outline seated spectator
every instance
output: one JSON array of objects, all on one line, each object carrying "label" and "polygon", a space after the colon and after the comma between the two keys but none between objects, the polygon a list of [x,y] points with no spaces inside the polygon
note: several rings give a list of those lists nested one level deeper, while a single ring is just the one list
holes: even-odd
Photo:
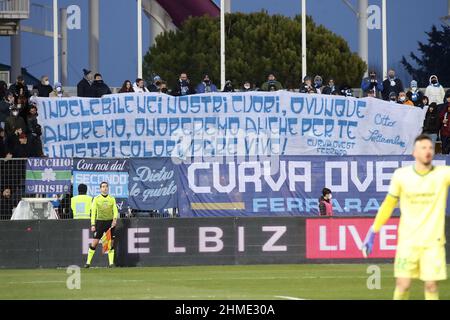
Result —
[{"label": "seated spectator", "polygon": [[421,106],[422,110],[423,108],[427,108],[429,105],[429,100],[427,96],[423,96]]},{"label": "seated spectator", "polygon": [[132,84],[130,80],[125,80],[121,88],[118,92],[119,93],[130,93],[134,92],[134,90]]},{"label": "seated spectator", "polygon": [[227,80],[224,87],[222,92],[235,92],[234,86],[233,85],[231,81],[232,80]]},{"label": "seated spectator", "polygon": [[395,103],[399,102],[398,101],[398,97],[396,93],[397,92],[391,92],[389,95],[389,101]]},{"label": "seated spectator", "polygon": [[2,192],[0,195],[0,220],[10,220],[12,216],[13,210],[16,207],[17,203],[13,198],[12,192],[10,188],[8,187],[7,187],[2,190]]},{"label": "seated spectator", "polygon": [[133,88],[134,92],[139,93],[147,93],[150,91],[145,87],[145,83],[143,79],[139,78],[138,77],[133,85]]},{"label": "seated spectator", "polygon": [[427,88],[426,89],[425,94],[428,98],[430,103],[434,102],[439,105],[443,103],[444,101],[445,93],[444,88],[440,84],[436,75],[432,75],[429,79],[429,84]]},{"label": "seated spectator", "polygon": [[413,102],[409,100],[405,92],[403,91],[402,90],[399,94],[398,98],[398,102],[401,104],[410,106],[414,106],[414,104]]},{"label": "seated spectator", "polygon": [[41,77],[41,80],[39,84],[33,86],[33,89],[36,89],[38,92],[38,96],[41,97],[49,97],[50,93],[54,90],[53,89],[50,84],[49,79],[49,77],[44,75],[44,76]]},{"label": "seated spectator", "polygon": [[203,80],[196,88],[196,93],[199,94],[204,93],[217,92],[218,90],[215,84],[212,83],[209,77],[209,75],[205,74],[203,78]]},{"label": "seated spectator", "polygon": [[77,96],[80,97],[94,97],[94,94],[92,90],[92,85],[94,80],[94,76],[92,71],[85,69],[83,69],[84,77],[78,82],[77,87]]},{"label": "seated spectator", "polygon": [[336,85],[335,87],[334,79],[330,78],[332,79],[329,79],[327,86],[324,87],[322,91],[322,93],[328,95],[332,95],[336,94],[337,90]]},{"label": "seated spectator", "polygon": [[110,94],[112,93],[110,89],[104,82],[102,78],[101,74],[98,73],[94,75],[94,80],[91,87],[92,91],[93,97],[101,97],[104,95]]},{"label": "seated spectator", "polygon": [[147,88],[149,92],[158,92],[160,91],[160,87],[162,83],[162,80],[160,76],[158,75],[156,75],[153,79],[153,83],[148,86],[148,88]]},{"label": "seated spectator", "polygon": [[180,74],[178,82],[176,86],[172,91],[173,96],[182,96],[194,94],[196,93],[195,89],[193,88],[187,75],[184,71],[183,73]]},{"label": "seated spectator", "polygon": [[412,80],[410,84],[410,89],[406,94],[409,100],[412,101],[415,106],[419,107],[423,107],[422,102],[423,94],[418,88],[417,81],[413,80]]},{"label": "seated spectator", "polygon": [[312,86],[312,78],[309,76],[305,76],[303,80],[303,82],[300,87],[299,90],[300,93],[317,93],[316,89]]},{"label": "seated spectator", "polygon": [[382,86],[383,87],[382,92],[382,96],[383,100],[389,100],[389,96],[391,92],[395,92],[395,93],[398,98],[399,93],[404,90],[403,84],[402,84],[401,80],[397,78],[394,70],[390,69],[388,72],[388,78],[383,81]]},{"label": "seated spectator", "polygon": [[440,119],[438,109],[436,103],[431,103],[433,104],[430,104],[426,113],[425,118],[423,124],[423,134],[426,134],[430,136],[433,142],[434,145],[436,141],[439,131],[441,125],[440,123]]},{"label": "seated spectator", "polygon": [[61,83],[57,82],[54,85],[54,90],[50,93],[49,97],[54,98],[56,98],[69,97],[69,96],[64,90]]},{"label": "seated spectator", "polygon": [[0,129],[0,159],[3,158],[5,158],[7,153],[5,141],[5,133],[3,128],[1,126]]},{"label": "seated spectator", "polygon": [[376,98],[383,90],[383,85],[381,81],[378,81],[377,77],[376,72],[372,70],[372,71],[369,72],[369,77],[364,78],[361,83],[361,88],[363,92],[363,97],[369,96],[368,95],[369,91],[371,91],[374,93]]},{"label": "seated spectator", "polygon": [[255,91],[253,86],[252,85],[249,81],[245,81],[243,85],[241,91],[244,92]]},{"label": "seated spectator", "polygon": [[275,91],[282,90],[283,88],[282,84],[278,81],[276,79],[274,74],[272,73],[268,75],[267,82],[263,83],[261,86],[260,91]]},{"label": "seated spectator", "polygon": [[440,136],[442,143],[442,154],[449,154],[450,152],[450,122],[449,124],[450,116],[450,103],[447,108],[443,110],[442,111],[439,116],[440,118]]},{"label": "seated spectator", "polygon": [[20,90],[21,89],[23,89],[23,93],[27,99],[30,95],[28,88],[22,75],[19,75],[17,78],[15,83],[10,86],[9,91],[11,91],[16,97],[19,96]]},{"label": "seated spectator", "polygon": [[324,86],[323,85],[323,80],[321,76],[320,75],[316,75],[314,79],[314,88],[316,89],[316,93],[321,94],[323,90]]}]

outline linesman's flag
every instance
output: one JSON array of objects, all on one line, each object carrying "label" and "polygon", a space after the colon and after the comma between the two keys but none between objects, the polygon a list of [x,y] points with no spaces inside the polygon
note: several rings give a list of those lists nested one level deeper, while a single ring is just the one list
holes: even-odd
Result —
[{"label": "linesman's flag", "polygon": [[110,249],[111,251],[111,243],[112,239],[111,234],[111,228],[109,228],[103,235],[101,239],[102,245],[102,251],[104,254],[109,252]]}]

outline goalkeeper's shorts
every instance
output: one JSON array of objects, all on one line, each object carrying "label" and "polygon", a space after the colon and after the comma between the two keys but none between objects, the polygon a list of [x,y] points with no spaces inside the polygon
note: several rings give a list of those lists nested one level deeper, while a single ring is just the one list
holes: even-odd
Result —
[{"label": "goalkeeper's shorts", "polygon": [[[97,220],[95,224],[95,230],[96,230],[93,235],[94,240],[95,239],[99,239],[100,240],[105,232],[111,227],[112,221],[113,220]],[[115,227],[113,228],[111,228],[111,238],[114,239],[115,239]]]},{"label": "goalkeeper's shorts", "polygon": [[419,279],[423,281],[438,281],[447,279],[446,262],[446,254],[444,245],[438,245],[436,246],[427,247],[399,246],[397,249],[394,268],[394,274],[396,278],[400,278]]}]

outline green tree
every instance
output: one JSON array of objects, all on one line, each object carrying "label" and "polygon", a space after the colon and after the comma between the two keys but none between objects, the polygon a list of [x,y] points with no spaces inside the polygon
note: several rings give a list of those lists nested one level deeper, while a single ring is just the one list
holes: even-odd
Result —
[{"label": "green tree", "polygon": [[[413,62],[409,62],[403,55],[403,57],[401,62],[407,71],[414,79],[418,81],[419,86],[427,86],[429,83],[429,77],[434,74],[439,77],[439,82],[444,86],[450,86],[450,27],[443,25],[442,30],[438,30],[436,26],[433,25],[431,31],[426,33],[428,36],[428,43],[426,44],[418,42],[421,58],[412,52],[409,55]],[[414,67],[412,63],[417,64],[417,68]]]},{"label": "green tree", "polygon": [[[270,15],[265,11],[251,14],[234,13],[226,15],[226,78],[232,80],[235,85],[240,85],[247,80],[259,85],[265,81],[269,72],[274,72],[277,79],[287,88],[299,88],[302,70],[301,55],[301,16],[297,16],[293,19],[279,15]],[[194,84],[200,81],[206,72],[217,85],[220,81],[220,40],[219,19],[203,16],[188,19],[177,32],[166,32],[156,38],[156,45],[150,48],[144,58],[144,76],[149,80],[156,74],[169,81],[169,86],[174,86],[180,72],[186,71]],[[319,73],[325,80],[332,77],[336,83],[359,87],[366,65],[356,54],[351,52],[346,41],[321,25],[317,26],[309,16],[307,22],[307,39],[308,49],[307,54],[308,74],[313,76]]]}]

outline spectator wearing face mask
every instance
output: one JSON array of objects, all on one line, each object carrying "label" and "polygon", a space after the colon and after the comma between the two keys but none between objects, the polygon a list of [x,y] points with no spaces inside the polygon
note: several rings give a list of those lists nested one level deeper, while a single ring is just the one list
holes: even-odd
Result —
[{"label": "spectator wearing face mask", "polygon": [[50,93],[54,90],[53,89],[50,84],[48,76],[42,76],[41,79],[40,83],[36,84],[38,85],[33,86],[33,89],[36,89],[38,92],[38,96],[41,97],[49,97]]},{"label": "spectator wearing face mask", "polygon": [[429,84],[427,88],[426,89],[425,94],[429,99],[430,103],[434,102],[439,105],[443,103],[444,102],[445,92],[443,87],[439,83],[438,78],[436,75],[432,75],[429,80]]},{"label": "spectator wearing face mask", "polygon": [[389,95],[389,101],[393,103],[397,103],[398,101],[398,97],[396,93],[397,92],[391,92]]},{"label": "spectator wearing face mask", "polygon": [[299,91],[301,93],[317,93],[316,89],[315,88],[312,84],[312,78],[309,76],[305,76],[303,80],[303,82],[300,86]]},{"label": "spectator wearing face mask", "polygon": [[242,92],[247,92],[254,91],[254,89],[252,85],[249,81],[245,81],[241,89]]},{"label": "spectator wearing face mask", "polygon": [[324,87],[322,91],[323,94],[330,95],[334,95],[338,91],[336,86],[335,85],[334,79],[329,79],[327,86]]},{"label": "spectator wearing face mask", "polygon": [[382,92],[382,96],[383,100],[389,100],[389,96],[391,92],[395,92],[397,96],[398,96],[401,91],[405,91],[402,83],[401,80],[396,77],[394,69],[390,69],[388,73],[388,77],[387,79],[383,81],[382,85],[383,87]]},{"label": "spectator wearing face mask", "polygon": [[197,85],[196,89],[196,93],[199,94],[204,93],[217,92],[218,90],[216,85],[212,83],[212,82],[209,77],[209,75],[205,74],[201,83]]},{"label": "spectator wearing face mask", "polygon": [[323,188],[322,192],[322,196],[319,199],[319,215],[322,216],[333,216],[332,198],[332,194],[331,190],[327,188]]},{"label": "spectator wearing face mask", "polygon": [[162,81],[159,87],[159,93],[168,94],[169,92],[169,88],[168,90],[167,83],[164,81]]},{"label": "spectator wearing face mask", "polygon": [[148,89],[149,92],[158,92],[160,91],[160,87],[162,82],[162,80],[160,76],[156,75],[153,79],[153,83],[150,84],[147,89]]},{"label": "spectator wearing face mask", "polygon": [[94,80],[91,87],[93,96],[98,98],[103,96],[104,95],[110,94],[112,93],[108,85],[104,83],[103,79],[101,74],[98,73],[94,75]]},{"label": "spectator wearing face mask", "polygon": [[412,80],[410,84],[410,89],[406,94],[409,100],[412,101],[413,104],[418,107],[423,107],[422,100],[424,95],[423,94],[418,88],[417,81],[413,80]]},{"label": "spectator wearing face mask", "polygon": [[150,91],[145,87],[145,83],[143,79],[139,78],[138,77],[133,85],[133,88],[134,92],[139,93],[147,93]]},{"label": "spectator wearing face mask", "polygon": [[133,86],[130,80],[125,80],[121,88],[118,92],[119,93],[130,93],[134,92]]},{"label": "spectator wearing face mask", "polygon": [[180,74],[178,81],[175,87],[172,91],[173,96],[182,96],[195,94],[196,92],[192,85],[191,84],[189,79],[187,73],[184,72]]},{"label": "spectator wearing face mask", "polygon": [[84,75],[83,79],[81,79],[77,85],[77,96],[80,97],[94,97],[94,94],[92,89],[92,85],[94,80],[94,76],[92,71],[85,69],[83,69],[83,73]]},{"label": "spectator wearing face mask", "polygon": [[399,94],[398,99],[398,103],[405,105],[412,106],[414,106],[414,103],[408,99],[407,94],[403,91],[402,90]]},{"label": "spectator wearing face mask", "polygon": [[275,91],[282,90],[283,88],[282,84],[278,81],[276,79],[274,74],[272,73],[268,75],[267,80],[267,81],[262,84],[260,90],[263,91]]},{"label": "spectator wearing face mask", "polygon": [[383,84],[380,80],[379,82],[375,70],[374,72],[373,70],[369,72],[369,77],[364,78],[361,83],[361,88],[363,92],[363,97],[369,96],[368,95],[369,91],[371,91],[375,93],[375,98],[380,92],[380,95],[383,90]]},{"label": "spectator wearing face mask", "polygon": [[430,104],[427,110],[423,124],[423,134],[426,134],[430,136],[433,142],[434,145],[436,141],[439,131],[441,125],[440,123],[440,119],[438,109],[436,103],[431,103],[433,104]]},{"label": "spectator wearing face mask", "polygon": [[64,90],[61,83],[58,82],[54,84],[54,90],[50,93],[49,97],[54,98],[56,98],[69,97],[69,96]]},{"label": "spectator wearing face mask", "polygon": [[10,116],[6,119],[5,126],[5,134],[6,144],[7,150],[12,150],[17,138],[21,133],[25,133],[27,130],[27,126],[24,119],[19,116],[19,109],[15,106],[11,106],[10,112]]},{"label": "spectator wearing face mask", "polygon": [[314,79],[314,88],[316,89],[316,93],[321,94],[323,90],[324,86],[323,85],[323,80],[321,76],[320,75],[316,75]]},{"label": "spectator wearing face mask", "polygon": [[222,91],[223,92],[235,92],[235,90],[231,80],[227,80]]}]

